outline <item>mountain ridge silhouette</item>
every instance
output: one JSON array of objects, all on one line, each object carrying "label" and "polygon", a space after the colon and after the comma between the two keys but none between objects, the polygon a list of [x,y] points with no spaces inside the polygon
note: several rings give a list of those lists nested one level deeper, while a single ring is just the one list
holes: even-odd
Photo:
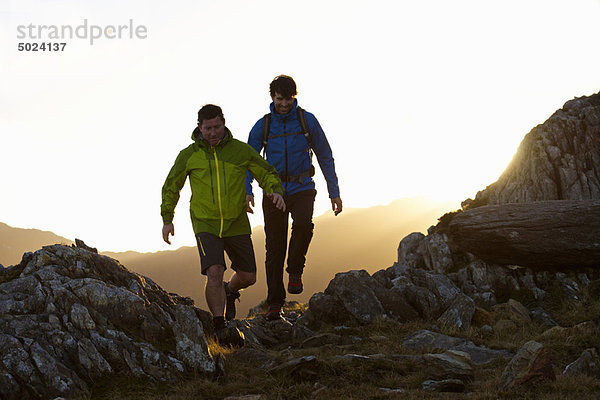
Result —
[{"label": "mountain ridge silhouette", "polygon": [[[440,203],[421,196],[394,200],[388,204],[364,208],[348,208],[336,218],[330,211],[314,218],[315,234],[309,250],[304,277],[304,294],[288,296],[287,300],[306,302],[313,293],[324,290],[327,284],[337,273],[351,269],[365,269],[371,273],[387,265],[392,265],[397,259],[396,248],[401,239],[413,231],[426,231],[428,227],[436,223],[439,216],[458,207],[456,202]],[[99,250],[101,254],[117,259],[123,265],[133,271],[149,277],[168,291],[191,297],[199,308],[207,309],[204,297],[205,279],[201,276],[198,252],[196,246],[184,246],[177,249],[152,252],[140,252],[134,251],[116,252]],[[266,296],[266,288],[264,267],[265,247],[263,225],[253,227],[252,235],[257,263],[257,283],[243,292],[238,308],[238,318],[245,317],[249,309],[260,303]],[[20,250],[14,243],[11,247],[11,262],[4,251],[0,251],[0,262],[6,266],[18,263],[23,253],[36,250],[42,246],[58,243],[71,244],[70,240],[48,232],[43,239],[30,238],[31,245],[22,242]],[[0,223],[0,242],[5,244],[5,239],[18,231],[27,231],[34,236],[41,231],[16,228]],[[226,280],[232,274],[229,268],[225,274]],[[19,256],[14,255],[19,251]]]}]

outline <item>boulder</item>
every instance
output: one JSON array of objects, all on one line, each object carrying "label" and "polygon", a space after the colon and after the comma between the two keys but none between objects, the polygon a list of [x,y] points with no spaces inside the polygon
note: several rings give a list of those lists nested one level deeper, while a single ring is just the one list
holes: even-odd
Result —
[{"label": "boulder", "polygon": [[472,381],[474,377],[474,372],[471,359],[468,353],[455,350],[448,350],[440,354],[427,354],[423,356],[426,366],[426,370],[428,377],[436,380],[453,379],[458,379],[462,381]]},{"label": "boulder", "polygon": [[322,292],[319,292],[310,297],[309,304],[309,309],[311,314],[315,320],[336,324],[351,323],[355,320],[351,314],[346,309],[342,301],[334,295],[327,294]]},{"label": "boulder", "polygon": [[579,358],[566,366],[563,372],[563,375],[586,375],[597,378],[600,378],[600,356],[595,348],[590,348],[583,351]]},{"label": "boulder", "polygon": [[419,232],[415,232],[410,234],[401,240],[398,247],[398,264],[404,265],[412,269],[417,268],[423,268],[425,265],[422,254],[420,253],[419,248],[421,242],[426,236]]},{"label": "boulder", "polygon": [[510,359],[513,355],[505,350],[490,349],[484,346],[478,346],[466,339],[444,335],[439,333],[427,330],[420,330],[409,335],[403,339],[402,344],[405,347],[416,351],[423,350],[457,350],[469,354],[471,360],[474,365],[481,365],[486,364],[497,359]]},{"label": "boulder", "polygon": [[500,389],[503,391],[509,391],[515,389],[520,386],[533,384],[541,381],[550,380],[555,380],[555,376],[549,352],[542,344],[534,341],[530,341],[525,344],[511,360],[505,368],[501,376]]},{"label": "boulder", "polygon": [[336,274],[329,284],[324,294],[333,296],[343,303],[345,310],[352,315],[353,318],[362,324],[369,324],[375,317],[384,315],[385,311],[372,288],[381,285],[365,271],[360,271],[350,271]]},{"label": "boulder", "polygon": [[425,265],[425,269],[431,270],[437,273],[448,273],[454,266],[452,255],[448,242],[448,236],[444,233],[432,233],[419,242],[419,252],[422,256],[423,261]]},{"label": "boulder", "polygon": [[512,321],[519,324],[527,324],[532,322],[530,315],[529,310],[525,307],[519,302],[513,299],[509,299],[507,303],[498,304],[492,307],[492,311],[494,311],[498,317]]},{"label": "boulder", "polygon": [[[27,398],[31,392],[42,398],[69,397],[89,397],[88,382],[96,377],[112,375],[116,373],[171,382],[179,380],[187,373],[215,374],[218,370],[208,347],[206,336],[213,328],[202,323],[210,319],[208,313],[189,305],[186,299],[167,293],[150,279],[129,271],[115,260],[84,248],[53,245],[25,255],[21,263],[4,271],[0,286],[0,365],[4,365],[0,373],[0,398]],[[10,388],[9,394],[3,392],[4,388]]]},{"label": "boulder", "polygon": [[468,296],[461,294],[457,295],[455,299],[442,315],[438,319],[438,321],[441,325],[449,327],[454,327],[460,330],[466,330],[470,328],[472,319],[475,311],[475,305],[473,300]]},{"label": "boulder", "polygon": [[556,200],[525,203],[506,204],[487,206],[470,209],[456,215],[450,223],[448,235],[452,242],[465,251],[473,254],[487,262],[508,265],[518,265],[540,269],[572,267],[600,267],[600,239],[597,234],[600,224],[600,200]]}]

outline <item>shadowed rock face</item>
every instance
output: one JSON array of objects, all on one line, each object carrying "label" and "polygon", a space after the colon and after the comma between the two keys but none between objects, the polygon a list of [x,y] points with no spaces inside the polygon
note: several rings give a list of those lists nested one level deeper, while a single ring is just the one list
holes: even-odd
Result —
[{"label": "shadowed rock face", "polygon": [[122,373],[165,381],[176,381],[186,372],[214,373],[216,364],[209,352],[201,318],[206,321],[207,313],[192,306],[190,301],[167,293],[149,279],[130,272],[113,259],[84,249],[55,245],[24,255],[22,264],[0,271],[0,397],[10,399],[27,398],[31,395],[43,398],[85,396],[89,395],[87,382],[99,375]]},{"label": "shadowed rock face", "polygon": [[505,171],[497,181],[478,193],[474,201],[468,199],[462,205],[467,208],[498,204],[530,202],[548,200],[591,200],[600,199],[600,93],[587,97],[582,97],[569,101],[543,124],[534,128],[524,138],[511,162]]}]

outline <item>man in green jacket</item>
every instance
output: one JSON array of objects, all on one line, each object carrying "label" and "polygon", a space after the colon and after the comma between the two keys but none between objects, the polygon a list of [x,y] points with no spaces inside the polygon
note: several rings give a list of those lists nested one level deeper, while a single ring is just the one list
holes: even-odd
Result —
[{"label": "man in green jacket", "polygon": [[[277,208],[285,212],[281,181],[274,167],[270,165],[249,145],[233,138],[231,132],[225,126],[225,120],[221,108],[210,103],[198,111],[198,126],[191,136],[195,142],[180,152],[162,188],[161,213],[164,225],[162,231],[164,241],[170,245],[169,235],[174,235],[173,215],[175,207],[179,199],[181,189],[189,175],[192,194],[190,202],[190,215],[200,255],[202,274],[207,276],[205,291],[206,300],[213,319],[219,341],[226,327],[224,312],[227,303],[225,316],[229,320],[235,318],[235,301],[239,296],[239,290],[256,283],[256,263],[250,235],[251,231],[247,213],[245,184],[247,170],[256,179]],[[230,281],[224,284],[223,277],[225,269],[224,250],[232,261],[231,267],[235,272]]]}]

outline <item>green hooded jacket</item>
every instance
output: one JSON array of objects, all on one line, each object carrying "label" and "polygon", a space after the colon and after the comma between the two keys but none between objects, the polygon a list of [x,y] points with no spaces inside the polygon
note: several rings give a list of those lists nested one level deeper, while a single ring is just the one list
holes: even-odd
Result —
[{"label": "green hooded jacket", "polygon": [[172,223],[175,208],[180,196],[180,191],[189,175],[192,194],[190,201],[190,214],[195,234],[206,232],[222,237],[250,234],[251,230],[247,215],[246,190],[245,185],[248,170],[266,192],[284,194],[281,181],[274,167],[270,165],[249,145],[233,138],[231,132],[226,127],[224,138],[214,146],[210,146],[202,137],[197,127],[191,137],[195,142],[180,152],[162,187],[162,196],[161,213],[164,224]]}]

